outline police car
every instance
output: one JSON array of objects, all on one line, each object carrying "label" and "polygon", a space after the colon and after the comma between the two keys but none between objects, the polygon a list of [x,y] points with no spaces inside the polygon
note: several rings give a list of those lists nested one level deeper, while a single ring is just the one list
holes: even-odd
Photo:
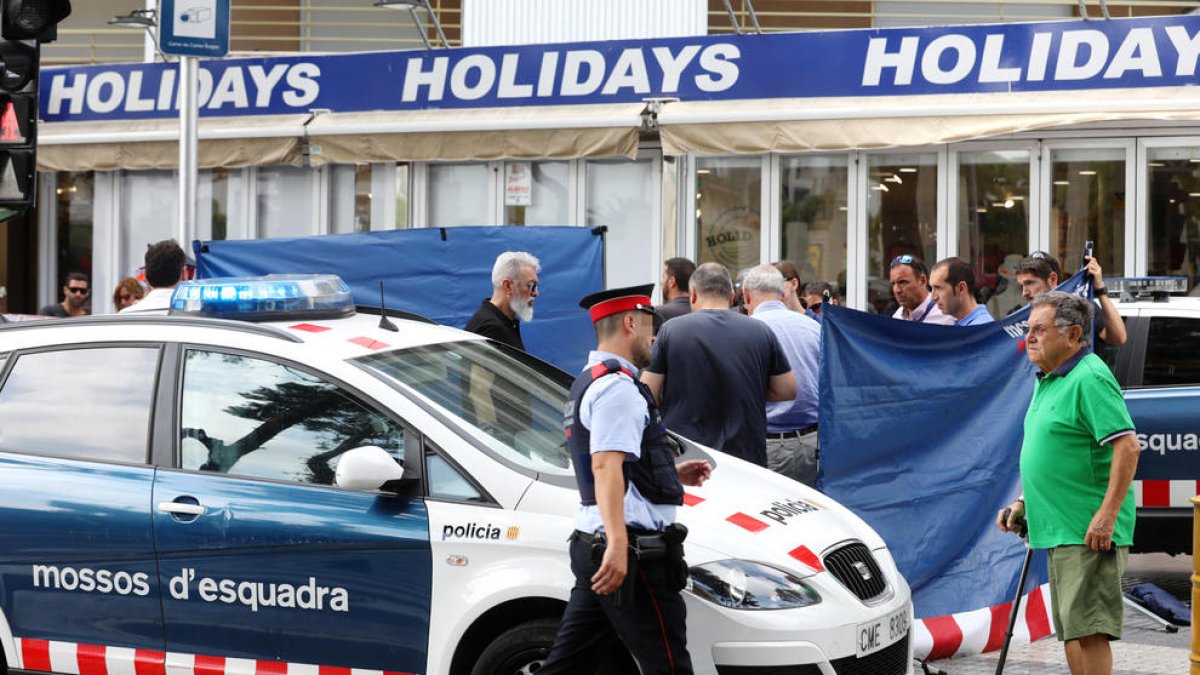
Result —
[{"label": "police car", "polygon": [[1134,551],[1179,553],[1192,552],[1192,505],[1189,500],[1198,493],[1200,482],[1200,298],[1173,295],[1187,291],[1186,278],[1131,278],[1107,280],[1110,293],[1118,297],[1116,307],[1126,322],[1128,342],[1113,353],[1104,354],[1123,389],[1141,449],[1134,485],[1138,513],[1134,541]]},{"label": "police car", "polygon": [[[171,317],[113,316],[0,326],[0,640],[7,669],[91,675],[316,675],[479,674],[534,672],[547,651],[571,587],[566,544],[578,500],[561,425],[570,376],[534,358],[471,334],[413,319],[391,319],[354,310],[348,289],[335,276],[192,281],[176,290]],[[688,643],[698,673],[911,673],[911,594],[882,539],[855,515],[821,494],[761,468],[681,440],[686,455],[714,463],[713,478],[701,488],[689,488],[680,518],[689,528]],[[626,654],[616,649],[606,672],[637,672]]]}]

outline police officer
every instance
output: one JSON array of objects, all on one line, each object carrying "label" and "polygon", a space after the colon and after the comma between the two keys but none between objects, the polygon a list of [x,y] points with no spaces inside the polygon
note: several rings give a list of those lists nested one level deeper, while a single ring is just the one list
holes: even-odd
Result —
[{"label": "police officer", "polygon": [[686,649],[686,609],[680,592],[687,579],[681,544],[687,530],[674,522],[676,507],[682,504],[683,484],[699,486],[711,475],[711,467],[704,459],[675,463],[674,449],[649,389],[637,379],[638,369],[649,363],[653,334],[652,284],[592,293],[579,303],[590,312],[598,340],[598,348],[589,354],[588,366],[574,382],[567,404],[565,418],[567,440],[582,501],[570,541],[571,567],[576,579],[556,640],[539,674],[576,673],[600,663],[614,635],[622,641],[646,675],[692,673],[691,661]]}]

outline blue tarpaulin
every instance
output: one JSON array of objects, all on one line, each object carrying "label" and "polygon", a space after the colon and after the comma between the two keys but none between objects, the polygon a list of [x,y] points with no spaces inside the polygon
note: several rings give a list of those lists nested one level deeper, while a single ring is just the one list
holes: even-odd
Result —
[{"label": "blue tarpaulin", "polygon": [[[925,618],[988,607],[1013,599],[1025,550],[1016,535],[1001,533],[995,525],[996,514],[1020,493],[1018,466],[1025,414],[1034,389],[1036,368],[1028,361],[1023,342],[1029,307],[993,323],[965,328],[908,322],[829,305],[824,310],[820,383],[820,488],[863,518],[886,540],[899,568],[912,588],[916,617]],[[1025,591],[1047,581],[1045,554],[1037,553]],[[1080,272],[1058,289],[1089,294]]]},{"label": "blue tarpaulin", "polygon": [[530,252],[542,262],[534,320],[521,326],[522,337],[529,352],[573,374],[582,369],[595,337],[588,314],[577,306],[581,297],[603,289],[603,237],[593,229],[572,227],[456,227],[418,229],[274,239],[194,241],[198,278],[265,275],[274,273],[337,274],[350,286],[357,304],[378,308],[380,301],[380,281],[384,282],[387,308],[420,314],[442,324],[462,328],[491,291],[491,270],[497,254],[511,250]]}]

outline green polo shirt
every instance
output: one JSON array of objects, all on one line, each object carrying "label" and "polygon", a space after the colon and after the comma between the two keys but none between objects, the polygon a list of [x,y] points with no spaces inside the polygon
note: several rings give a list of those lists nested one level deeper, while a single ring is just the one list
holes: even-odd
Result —
[{"label": "green polo shirt", "polygon": [[[1024,421],[1024,439],[1021,451],[1020,468],[1026,505],[1030,547],[1049,548],[1064,545],[1083,544],[1087,530],[1107,491],[1113,454],[1111,441],[1134,428],[1118,384],[1105,363],[1096,354],[1081,352],[1050,373],[1039,374],[1035,392]],[[1123,502],[1115,525],[1113,541],[1118,546],[1131,546],[1135,514],[1135,502],[1132,486]]]}]

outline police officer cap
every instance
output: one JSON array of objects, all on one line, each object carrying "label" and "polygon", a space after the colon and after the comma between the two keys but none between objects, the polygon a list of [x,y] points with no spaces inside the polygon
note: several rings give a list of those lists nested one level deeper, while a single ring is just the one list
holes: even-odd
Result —
[{"label": "police officer cap", "polygon": [[606,317],[626,311],[637,310],[656,315],[650,296],[654,283],[635,286],[605,290],[585,296],[579,303],[580,307],[589,310],[593,324]]}]

